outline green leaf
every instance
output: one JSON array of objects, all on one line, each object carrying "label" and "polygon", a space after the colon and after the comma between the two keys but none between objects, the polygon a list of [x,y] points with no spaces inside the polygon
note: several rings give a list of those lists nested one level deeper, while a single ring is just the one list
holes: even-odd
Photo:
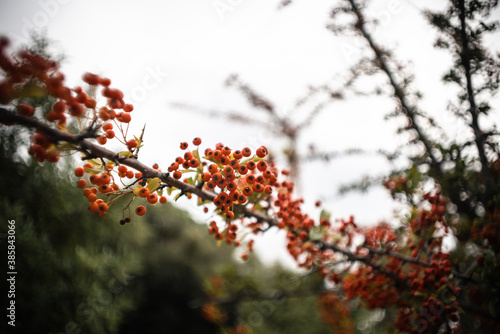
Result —
[{"label": "green leaf", "polygon": [[142,142],[139,138],[134,135],[134,139],[135,139],[138,145],[138,147],[140,147],[142,143]]},{"label": "green leaf", "polygon": [[329,211],[323,209],[320,214],[320,220],[324,218],[326,218],[326,219],[330,220],[331,214]]},{"label": "green leaf", "polygon": [[133,156],[133,154],[129,151],[120,151],[122,152],[118,152],[118,154],[127,158],[129,158]]},{"label": "green leaf", "polygon": [[91,169],[93,168],[85,167],[84,166],[84,170],[88,173],[92,175],[100,174],[101,172],[102,171]]},{"label": "green leaf", "polygon": [[198,149],[196,149],[192,151],[191,152],[196,159],[201,163],[201,161]]},{"label": "green leaf", "polygon": [[149,179],[149,181],[147,187],[150,191],[150,193],[154,192],[157,188],[158,189],[161,183],[161,180],[158,178],[151,178],[153,179]]},{"label": "green leaf", "polygon": [[87,161],[93,165],[93,166],[97,167],[101,167],[102,165],[101,161],[100,161],[96,159],[88,159]]},{"label": "green leaf", "polygon": [[324,234],[321,230],[320,228],[316,227],[312,229],[309,234],[309,239],[313,241],[321,240]]},{"label": "green leaf", "polygon": [[183,194],[182,190],[181,192],[180,192],[174,197],[174,201],[177,201]]},{"label": "green leaf", "polygon": [[223,166],[220,162],[216,160],[211,157],[207,156],[202,157],[206,160],[207,160],[215,164],[221,169],[223,168]]}]

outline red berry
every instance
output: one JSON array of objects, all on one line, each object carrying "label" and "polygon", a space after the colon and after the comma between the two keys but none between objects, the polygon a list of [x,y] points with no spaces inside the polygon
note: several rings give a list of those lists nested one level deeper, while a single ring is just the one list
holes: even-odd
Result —
[{"label": "red berry", "polygon": [[139,216],[141,216],[145,214],[146,212],[146,208],[142,205],[138,206],[135,210],[135,213]]},{"label": "red berry", "polygon": [[138,144],[136,140],[134,139],[130,139],[132,140],[127,141],[127,147],[130,148],[134,148],[138,146]]},{"label": "red berry", "polygon": [[75,176],[80,177],[82,177],[84,175],[85,171],[83,167],[79,167],[75,168]]}]

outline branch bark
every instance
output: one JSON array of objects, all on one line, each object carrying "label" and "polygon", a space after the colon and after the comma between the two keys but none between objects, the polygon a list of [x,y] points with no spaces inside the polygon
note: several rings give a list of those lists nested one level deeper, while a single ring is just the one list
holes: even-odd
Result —
[{"label": "branch bark", "polygon": [[406,93],[403,87],[395,80],[395,75],[389,66],[385,58],[384,53],[381,47],[377,45],[365,26],[365,22],[364,17],[360,9],[354,0],[348,0],[354,14],[356,15],[357,21],[356,27],[362,36],[368,43],[375,56],[381,70],[387,77],[394,90],[394,96],[399,103],[402,111],[410,120],[410,127],[416,131],[419,137],[420,142],[424,145],[426,154],[428,155],[431,161],[430,165],[437,174],[442,175],[439,167],[440,163],[439,159],[435,155],[432,150],[433,146],[416,120],[417,113],[415,107],[411,106],[406,97]]},{"label": "branch bark", "polygon": [[[35,118],[22,116],[7,109],[0,107],[0,122],[18,124],[26,127],[36,129],[53,140],[59,142],[67,142],[75,145],[78,151],[95,156],[107,159],[133,168],[142,173],[145,178],[158,178],[168,186],[175,187],[186,193],[192,193],[205,200],[212,200],[217,196],[213,192],[209,192],[170,177],[169,173],[164,173],[147,166],[134,158],[126,158],[97,144],[81,136],[61,131],[46,124]],[[263,214],[251,210],[242,205],[238,205],[235,210],[247,217],[252,217],[257,219],[258,221],[265,222],[271,225],[277,225],[275,220]]]},{"label": "branch bark", "polygon": [[478,123],[479,114],[475,98],[472,80],[471,65],[469,42],[467,32],[465,0],[459,0],[458,3],[460,26],[460,40],[461,44],[460,59],[465,72],[467,97],[469,104],[469,112],[471,116],[471,122],[469,125],[472,129],[474,133],[474,141],[476,145],[481,166],[481,171],[483,175],[486,187],[489,193],[492,193],[498,190],[497,185],[491,173],[485,151],[485,143],[489,134],[482,132]]}]

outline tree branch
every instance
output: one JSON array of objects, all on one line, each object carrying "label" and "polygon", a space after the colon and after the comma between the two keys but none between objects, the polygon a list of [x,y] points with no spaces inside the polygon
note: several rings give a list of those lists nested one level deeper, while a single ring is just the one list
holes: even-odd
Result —
[{"label": "tree branch", "polygon": [[470,57],[471,51],[469,47],[469,42],[467,32],[465,0],[459,0],[458,4],[460,24],[460,41],[462,45],[461,51],[459,52],[462,65],[465,71],[467,96],[469,104],[469,112],[472,119],[469,125],[472,129],[474,133],[475,142],[481,165],[481,171],[484,177],[485,185],[489,192],[493,192],[497,191],[497,185],[491,173],[488,160],[485,153],[484,145],[487,139],[488,134],[482,132],[479,126],[478,121],[479,112],[478,111],[472,82],[471,65],[471,61]]},{"label": "tree branch", "polygon": [[381,47],[377,45],[365,27],[365,19],[360,9],[354,0],[348,0],[351,6],[353,12],[356,16],[357,20],[356,27],[362,36],[368,43],[375,55],[379,67],[386,75],[390,84],[394,90],[394,96],[400,104],[402,112],[407,116],[411,123],[409,127],[413,129],[418,133],[420,142],[424,145],[427,154],[431,160],[431,166],[439,176],[441,173],[439,166],[440,162],[433,152],[433,146],[425,134],[416,121],[417,110],[409,104],[406,97],[406,93],[403,87],[396,81],[394,73],[389,67],[384,55],[384,52]]},{"label": "tree branch", "polygon": [[[75,145],[78,151],[98,157],[104,158],[133,168],[142,173],[145,178],[153,178],[157,177],[168,186],[175,187],[187,193],[192,193],[204,200],[212,200],[217,196],[213,192],[209,192],[170,177],[168,173],[163,173],[145,165],[135,158],[126,158],[119,155],[118,154],[77,135],[61,131],[46,124],[35,118],[22,116],[7,109],[0,107],[0,122],[5,123],[15,123],[26,127],[36,129],[56,142],[64,141]],[[273,225],[277,224],[275,220],[263,214],[249,209],[242,205],[237,205],[234,210],[245,216],[255,218],[259,221]]]}]

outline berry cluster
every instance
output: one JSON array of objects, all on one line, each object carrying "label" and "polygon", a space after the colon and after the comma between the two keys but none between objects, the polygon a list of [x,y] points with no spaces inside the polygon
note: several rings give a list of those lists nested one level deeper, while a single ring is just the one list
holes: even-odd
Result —
[{"label": "berry cluster", "polygon": [[[163,189],[158,178],[153,178],[147,179],[143,177],[141,172],[135,172],[124,165],[119,165],[116,169],[114,162],[109,161],[105,164],[99,163],[96,159],[92,159],[82,167],[75,168],[75,175],[81,179],[77,183],[77,187],[83,189],[83,193],[90,203],[88,208],[92,213],[96,212],[101,216],[105,215],[109,207],[120,198],[129,195],[131,198],[124,211],[128,210],[132,202],[136,198],[140,198],[144,199],[146,204],[156,205],[158,202],[163,204],[167,202],[167,197],[162,195]],[[138,205],[135,209],[135,213],[139,216],[146,214],[146,207],[143,205]],[[120,222],[122,225],[131,221],[130,214],[124,216]],[[123,186],[121,189],[117,182],[121,183]],[[85,175],[88,174],[88,183]],[[127,181],[132,183],[127,185]]]},{"label": "berry cluster", "polygon": [[[102,125],[99,121],[105,122],[111,120],[119,124],[127,124],[131,121],[130,113],[133,109],[132,104],[126,104],[123,99],[123,93],[118,89],[110,88],[111,80],[89,73],[83,74],[83,81],[89,85],[89,93],[85,92],[82,87],[76,87],[72,89],[64,85],[64,75],[60,72],[58,63],[43,56],[27,50],[20,51],[12,58],[6,54],[6,49],[9,43],[7,39],[0,37],[0,67],[4,74],[4,78],[0,82],[0,104],[14,104],[19,114],[25,117],[33,117],[38,116],[61,131],[70,132],[68,122],[72,119],[78,120],[75,124],[79,130],[78,134],[88,138],[97,137],[98,142],[102,145],[106,144],[107,140],[114,138],[113,124],[107,123],[100,129]],[[58,144],[57,140],[49,138],[40,131],[36,131],[32,137],[29,153],[34,156],[37,161],[42,162],[46,160],[50,162],[57,162],[61,153],[71,148]],[[99,85],[103,88],[101,94],[106,100],[106,105],[98,108],[95,97],[89,95],[94,95]],[[35,108],[39,100],[48,96],[51,107],[47,110],[43,108]],[[127,140],[120,125],[120,129],[123,135],[123,141],[130,149],[138,146],[137,140]],[[101,129],[102,134],[98,134]]]}]

